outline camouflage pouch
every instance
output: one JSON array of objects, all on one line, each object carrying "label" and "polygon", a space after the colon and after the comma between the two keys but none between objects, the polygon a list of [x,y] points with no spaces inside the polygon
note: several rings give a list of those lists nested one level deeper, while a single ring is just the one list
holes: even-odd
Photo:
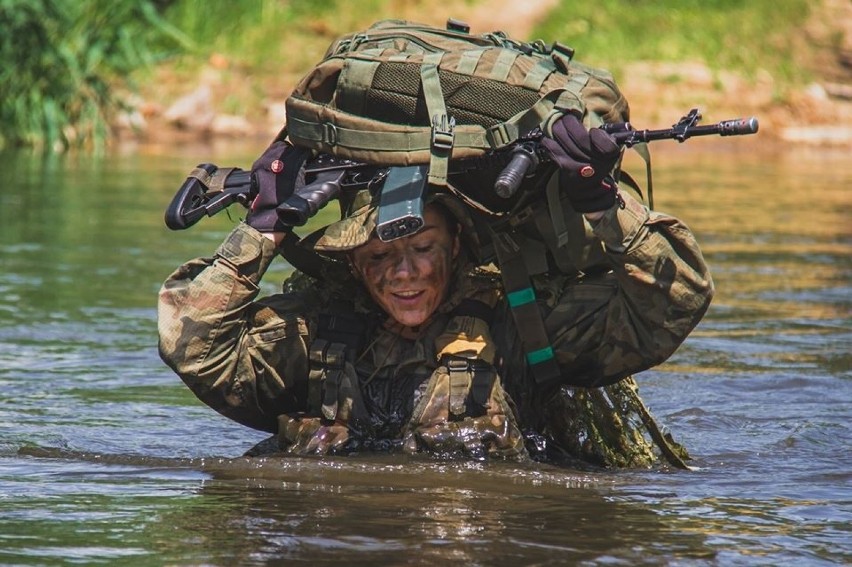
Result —
[{"label": "camouflage pouch", "polygon": [[631,376],[619,382],[600,388],[575,388],[564,386],[550,399],[543,409],[547,426],[545,433],[550,436],[569,457],[602,466],[623,468],[650,467],[663,461],[679,469],[691,469],[686,462],[690,459],[688,452],[660,427],[639,396],[637,384]]},{"label": "camouflage pouch", "polygon": [[279,447],[294,454],[325,454],[343,450],[350,439],[349,423],[356,416],[363,417],[364,407],[355,370],[351,363],[346,360],[346,346],[342,343],[331,342],[323,339],[315,339],[311,344],[309,353],[310,365],[307,388],[308,412],[304,415],[279,415]]},{"label": "camouflage pouch", "polygon": [[504,391],[493,367],[481,360],[447,357],[431,376],[425,392],[420,399],[404,432],[403,439],[403,450],[409,454],[424,451],[444,456],[461,456],[482,460],[487,457],[516,458],[526,457],[523,437],[517,426],[516,414],[510,398]]}]

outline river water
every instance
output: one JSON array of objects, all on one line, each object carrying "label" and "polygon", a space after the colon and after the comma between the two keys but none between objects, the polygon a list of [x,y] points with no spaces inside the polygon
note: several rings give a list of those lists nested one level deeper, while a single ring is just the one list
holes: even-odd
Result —
[{"label": "river water", "polygon": [[[0,382],[0,564],[256,565],[293,563],[418,565],[452,561],[456,565],[831,565],[852,563],[852,374],[850,370],[852,275],[852,164],[848,150],[766,149],[759,142],[709,138],[655,145],[655,207],[683,218],[697,234],[713,270],[718,291],[708,316],[668,363],[638,376],[641,392],[654,413],[691,452],[696,470],[580,471],[540,465],[446,462],[398,456],[248,460],[239,455],[264,436],[233,424],[201,405],[157,358],[155,294],[169,272],[188,258],[211,253],[236,220],[223,213],[181,233],[167,230],[162,220],[166,205],[188,171],[200,161],[247,166],[262,146],[145,147],[102,157],[0,153]],[[266,292],[275,290],[287,269],[282,260],[264,282]]]}]

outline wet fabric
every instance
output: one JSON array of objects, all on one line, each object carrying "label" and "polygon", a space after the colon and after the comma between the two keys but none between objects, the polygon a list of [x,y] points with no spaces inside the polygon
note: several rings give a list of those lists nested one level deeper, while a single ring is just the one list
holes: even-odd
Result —
[{"label": "wet fabric", "polygon": [[[590,228],[603,243],[611,271],[577,276],[541,274],[532,279],[561,374],[562,387],[542,389],[530,378],[497,274],[458,265],[449,296],[430,321],[412,333],[390,327],[355,279],[318,282],[305,277],[294,278],[284,292],[260,299],[258,283],[277,253],[273,244],[248,226],[239,224],[211,258],[200,258],[184,264],[167,279],[159,295],[160,355],[204,403],[241,424],[279,435],[279,450],[298,452],[350,451],[374,448],[520,457],[559,453],[603,465],[624,466],[650,463],[653,445],[642,437],[649,434],[638,405],[617,402],[634,398],[623,388],[633,383],[629,376],[666,360],[700,320],[712,297],[713,285],[697,244],[687,227],[670,216],[650,212],[626,194],[624,208],[614,207]],[[352,364],[352,377],[363,400],[363,415],[337,416],[337,422],[306,414],[311,345],[317,337],[319,316],[340,299],[368,324],[368,342]],[[495,378],[483,410],[470,407],[458,415],[451,413],[452,379],[440,356],[440,338],[452,320],[452,312],[464,299],[494,293],[494,318],[490,327]],[[620,445],[601,432],[620,427]],[[519,432],[523,432],[525,450],[519,449]],[[603,422],[592,413],[608,417]]]}]

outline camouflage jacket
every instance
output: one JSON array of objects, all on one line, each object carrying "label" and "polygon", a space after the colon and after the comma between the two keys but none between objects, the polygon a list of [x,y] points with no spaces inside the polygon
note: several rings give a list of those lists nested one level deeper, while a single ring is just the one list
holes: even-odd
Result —
[{"label": "camouflage jacket", "polygon": [[[488,393],[473,434],[502,438],[503,444],[491,453],[517,454],[518,430],[543,431],[541,393],[529,375],[499,279],[482,272],[459,270],[447,301],[416,336],[407,336],[387,323],[356,282],[317,282],[258,300],[259,282],[277,253],[274,244],[246,225],[238,225],[211,258],[199,258],[182,265],[165,282],[159,294],[159,354],[203,402],[228,417],[250,427],[279,434],[283,450],[298,447],[298,452],[326,452],[318,438],[337,448],[345,444],[356,413],[370,438],[407,442],[413,450],[439,447],[447,437],[472,435],[460,429],[450,410],[434,411],[433,402],[452,406],[452,373],[439,363],[440,338],[465,328],[452,313],[465,297],[487,297],[494,314],[488,344],[495,352],[489,356],[499,378]],[[695,239],[686,226],[670,216],[650,211],[625,194],[625,206],[612,208],[590,228],[604,244],[611,270],[581,277],[562,275],[535,277],[536,294],[564,385],[595,387],[614,383],[667,359],[704,315],[713,295],[713,284]],[[312,349],[321,317],[334,297],[346,298],[359,319],[369,326],[368,339],[351,361],[356,377],[340,386],[357,407],[336,407],[324,418],[317,414],[307,423]]]}]

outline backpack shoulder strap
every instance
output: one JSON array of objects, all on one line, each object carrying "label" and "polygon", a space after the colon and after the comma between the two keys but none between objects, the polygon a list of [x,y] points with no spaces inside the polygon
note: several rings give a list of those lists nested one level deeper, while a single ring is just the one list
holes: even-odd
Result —
[{"label": "backpack shoulder strap", "polygon": [[536,299],[535,291],[531,282],[522,249],[508,231],[494,232],[492,237],[509,306],[522,341],[527,362],[536,382],[540,384],[553,382],[559,378],[560,374]]}]

